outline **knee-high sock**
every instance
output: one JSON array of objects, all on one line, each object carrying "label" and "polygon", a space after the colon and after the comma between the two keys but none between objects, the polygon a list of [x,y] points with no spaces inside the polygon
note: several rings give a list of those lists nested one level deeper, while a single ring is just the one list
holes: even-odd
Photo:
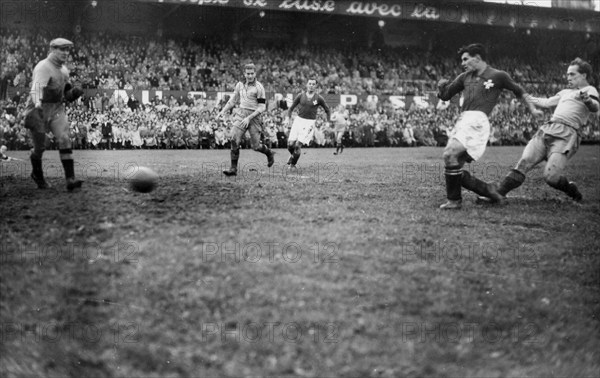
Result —
[{"label": "knee-high sock", "polygon": [[446,184],[447,198],[454,201],[462,199],[461,192],[462,171],[461,166],[458,165],[454,166],[445,166],[445,176]]},{"label": "knee-high sock", "polygon": [[264,144],[260,144],[260,146],[254,150],[256,151],[264,154],[267,155],[270,153],[270,149],[265,145]]},{"label": "knee-high sock", "polygon": [[233,169],[237,169],[239,157],[240,155],[240,149],[238,148],[232,148],[231,151],[230,156],[231,154],[231,168]]},{"label": "knee-high sock", "polygon": [[489,196],[487,183],[472,176],[469,171],[462,170],[462,174],[461,185],[466,189],[471,191],[481,196]]},{"label": "knee-high sock", "polygon": [[59,151],[60,159],[64,169],[66,179],[74,178],[75,174],[74,173],[74,161],[72,157],[72,150],[70,149],[60,149]]},{"label": "knee-high sock", "polygon": [[504,196],[510,191],[520,186],[524,182],[526,177],[523,173],[516,169],[512,169],[509,173],[503,180],[498,189],[499,193]]},{"label": "knee-high sock", "polygon": [[293,155],[294,160],[293,160],[292,164],[296,165],[301,155],[301,144],[300,142],[296,142],[294,146],[294,150]]}]

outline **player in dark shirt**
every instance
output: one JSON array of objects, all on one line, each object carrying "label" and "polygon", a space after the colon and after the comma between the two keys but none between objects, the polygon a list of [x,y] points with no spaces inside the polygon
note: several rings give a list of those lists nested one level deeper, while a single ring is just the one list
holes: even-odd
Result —
[{"label": "player in dark shirt", "polygon": [[483,45],[479,44],[472,44],[458,50],[465,72],[461,74],[451,83],[445,79],[440,80],[438,84],[438,97],[445,101],[449,100],[456,94],[462,91],[462,112],[450,136],[443,155],[445,166],[445,172],[447,195],[448,201],[439,208],[444,209],[460,209],[462,205],[461,186],[478,194],[492,199],[496,202],[502,202],[503,198],[498,192],[495,184],[488,184],[472,176],[469,172],[462,169],[465,163],[479,159],[483,154],[489,138],[490,128],[488,117],[496,104],[502,90],[507,89],[511,91],[527,105],[530,112],[540,118],[544,113],[535,108],[522,88],[512,80],[507,73],[490,67],[485,61],[486,55]]},{"label": "player in dark shirt", "polygon": [[321,106],[327,115],[327,122],[329,122],[331,117],[330,110],[323,97],[315,92],[317,84],[316,79],[310,78],[307,83],[307,90],[297,95],[288,111],[288,117],[292,123],[292,113],[298,106],[298,113],[292,124],[288,138],[288,150],[291,154],[287,164],[290,168],[295,167],[300,157],[302,145],[308,145],[313,138],[318,108]]}]

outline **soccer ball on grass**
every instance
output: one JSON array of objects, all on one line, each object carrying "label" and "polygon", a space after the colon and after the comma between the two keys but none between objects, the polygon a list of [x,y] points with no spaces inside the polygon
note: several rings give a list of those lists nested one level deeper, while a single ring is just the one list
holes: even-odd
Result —
[{"label": "soccer ball on grass", "polygon": [[145,167],[139,167],[132,177],[130,181],[130,186],[132,190],[143,193],[148,193],[152,191],[156,188],[158,181],[159,177],[154,171],[149,168]]}]

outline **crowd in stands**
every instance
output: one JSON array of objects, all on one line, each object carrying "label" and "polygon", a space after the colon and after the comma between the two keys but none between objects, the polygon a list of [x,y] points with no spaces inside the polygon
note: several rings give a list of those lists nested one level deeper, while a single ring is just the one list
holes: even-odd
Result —
[{"label": "crowd in stands", "polygon": [[[380,49],[376,51],[290,47],[241,48],[231,43],[163,40],[101,34],[92,36],[69,36],[76,43],[68,65],[71,71],[71,80],[88,89],[99,90],[94,96],[83,98],[68,107],[74,148],[106,149],[129,148],[228,148],[227,136],[231,125],[231,116],[217,122],[215,115],[222,105],[212,100],[172,97],[156,98],[145,104],[132,95],[128,100],[99,93],[105,90],[121,89],[128,90],[149,89],[195,91],[232,91],[244,62],[251,61],[257,65],[257,76],[269,92],[300,93],[309,75],[318,74],[321,93],[348,94],[423,94],[434,89],[439,77],[453,78],[461,70],[455,57],[443,57],[397,49]],[[345,138],[345,144],[351,146],[443,146],[458,114],[458,107],[395,108],[387,100],[377,103],[361,103],[351,108],[350,126]],[[22,125],[20,117],[28,94],[32,69],[38,61],[47,56],[49,42],[46,37],[31,33],[11,33],[1,29],[0,80],[0,98],[2,109],[0,124],[0,141],[11,149],[27,148],[29,135]],[[543,96],[552,95],[564,86],[565,65],[552,62],[522,60],[507,57],[494,61],[494,65],[507,71],[530,92]],[[536,130],[540,121],[534,121],[518,101],[506,95],[491,117],[492,128],[491,144],[524,144]],[[286,111],[275,104],[265,115],[265,141],[273,147],[284,147],[289,127]],[[334,146],[333,129],[321,119],[317,124],[313,146]],[[600,141],[596,120],[583,129],[584,140]],[[8,88],[24,90],[8,97]]]}]

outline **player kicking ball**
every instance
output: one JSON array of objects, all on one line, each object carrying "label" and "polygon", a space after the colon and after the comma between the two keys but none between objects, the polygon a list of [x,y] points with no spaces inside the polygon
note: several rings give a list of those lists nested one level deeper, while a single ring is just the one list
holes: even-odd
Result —
[{"label": "player kicking ball", "polygon": [[556,107],[550,120],[542,126],[526,146],[520,159],[515,168],[507,175],[499,186],[498,193],[503,197],[512,190],[522,185],[528,172],[542,161],[546,160],[543,176],[546,183],[550,186],[565,193],[574,200],[578,202],[582,201],[582,195],[575,184],[566,178],[564,172],[568,161],[577,151],[581,141],[580,130],[594,114],[599,111],[600,104],[598,91],[590,84],[592,76],[592,65],[577,57],[570,64],[567,70],[568,88],[560,91],[555,96],[548,98],[541,98],[529,96],[529,100],[535,105],[541,108]]},{"label": "player kicking ball", "polygon": [[323,97],[316,93],[317,82],[315,78],[310,78],[307,82],[306,87],[306,91],[297,95],[288,111],[288,117],[291,123],[293,110],[298,106],[298,113],[293,121],[288,139],[288,150],[291,155],[287,163],[288,168],[295,168],[301,154],[301,146],[309,144],[314,135],[314,131],[318,109],[319,106],[324,110],[327,116],[327,122],[329,122],[331,117],[330,110]]},{"label": "player kicking ball", "polygon": [[514,82],[506,72],[492,68],[486,62],[486,52],[482,44],[471,44],[459,50],[462,65],[465,71],[451,82],[442,78],[438,83],[438,97],[446,102],[461,91],[463,96],[462,112],[451,134],[443,154],[445,166],[445,173],[447,201],[439,207],[443,210],[453,210],[462,208],[461,186],[481,196],[491,198],[496,202],[501,202],[503,198],[496,190],[495,184],[488,184],[474,177],[467,171],[462,169],[465,163],[477,160],[483,155],[490,135],[489,115],[495,106],[502,91],[506,89],[511,91],[525,102],[530,112],[536,116],[541,117],[543,112],[535,108],[522,88]]}]

